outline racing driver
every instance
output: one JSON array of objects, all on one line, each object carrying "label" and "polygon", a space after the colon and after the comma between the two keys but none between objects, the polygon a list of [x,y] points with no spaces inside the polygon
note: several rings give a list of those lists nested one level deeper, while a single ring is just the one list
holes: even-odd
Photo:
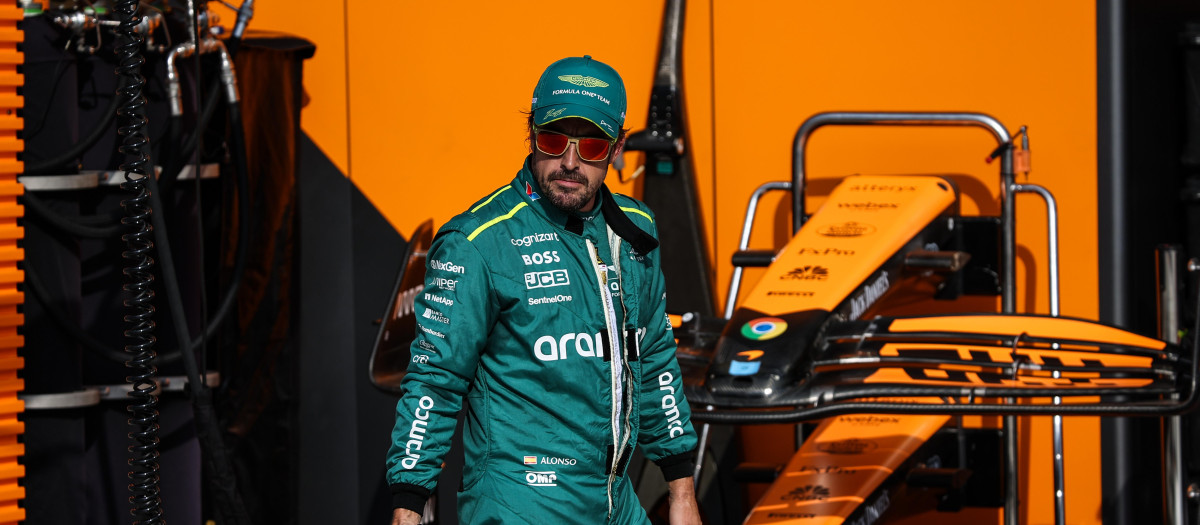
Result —
[{"label": "racing driver", "polygon": [[429,252],[424,288],[415,301],[418,328],[386,459],[387,477],[393,496],[393,524],[415,524],[435,484],[465,396],[468,400],[463,433],[465,464],[458,501],[459,521],[465,524],[649,524],[625,470],[635,446],[660,467],[669,487],[671,524],[700,524],[691,478],[697,441],[683,394],[673,335],[665,311],[665,296],[653,213],[640,201],[611,193],[603,183],[611,160],[623,151],[626,96],[622,79],[613,68],[587,56],[561,59],[547,67],[535,87],[529,120],[531,152],[512,181],[482,198],[440,229]]}]

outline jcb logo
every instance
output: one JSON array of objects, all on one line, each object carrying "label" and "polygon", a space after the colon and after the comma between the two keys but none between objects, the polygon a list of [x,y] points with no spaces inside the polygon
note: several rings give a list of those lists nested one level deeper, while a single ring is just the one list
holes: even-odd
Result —
[{"label": "jcb logo", "polygon": [[569,279],[567,270],[562,269],[542,272],[530,272],[525,274],[525,282],[528,289],[544,288],[569,285]]}]

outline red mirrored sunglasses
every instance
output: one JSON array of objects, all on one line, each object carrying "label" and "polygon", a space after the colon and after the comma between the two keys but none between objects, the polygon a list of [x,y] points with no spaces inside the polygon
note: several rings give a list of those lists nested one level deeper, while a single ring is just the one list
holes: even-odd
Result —
[{"label": "red mirrored sunglasses", "polygon": [[552,131],[540,129],[535,129],[535,144],[538,150],[545,154],[553,156],[559,156],[564,154],[571,143],[576,144],[577,153],[582,160],[593,162],[606,160],[610,154],[611,148],[615,141],[592,137],[575,137]]}]

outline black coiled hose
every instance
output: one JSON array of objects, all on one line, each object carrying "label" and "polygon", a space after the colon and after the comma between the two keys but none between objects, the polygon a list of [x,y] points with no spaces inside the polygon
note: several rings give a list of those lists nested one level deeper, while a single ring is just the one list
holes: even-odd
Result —
[{"label": "black coiled hose", "polygon": [[155,340],[153,274],[151,210],[146,182],[150,161],[144,149],[148,144],[145,113],[146,99],[141,91],[146,79],[140,74],[144,60],[141,54],[142,38],[135,28],[141,22],[137,0],[121,0],[113,6],[120,20],[117,35],[118,74],[120,79],[117,96],[121,98],[118,133],[122,139],[118,150],[128,159],[119,168],[126,173],[122,188],[134,195],[121,202],[126,214],[121,221],[130,232],[121,236],[127,247],[122,254],[129,264],[122,270],[127,282],[122,286],[128,297],[122,302],[129,312],[123,317],[128,326],[124,333],[129,342],[124,348],[131,356],[125,365],[132,370],[128,380],[132,386],[129,406],[132,444],[130,448],[130,502],[135,525],[164,524],[159,485],[158,418],[153,344]]}]

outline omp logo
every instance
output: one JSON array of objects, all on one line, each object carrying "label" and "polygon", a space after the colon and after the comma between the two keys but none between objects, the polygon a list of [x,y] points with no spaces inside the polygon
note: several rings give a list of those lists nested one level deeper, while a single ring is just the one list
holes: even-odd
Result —
[{"label": "omp logo", "polygon": [[427,280],[438,288],[444,290],[450,291],[454,291],[456,287],[458,280],[441,278],[442,277],[434,277]]},{"label": "omp logo", "polygon": [[552,241],[560,241],[557,233],[553,232],[551,233],[538,233],[529,235],[519,238],[514,238],[510,239],[511,244],[515,246],[532,246],[533,243]]},{"label": "omp logo", "polygon": [[871,234],[875,232],[876,228],[872,225],[851,221],[849,221],[841,224],[828,225],[818,229],[818,234],[830,237],[857,237]]},{"label": "omp logo", "polygon": [[405,456],[401,461],[402,466],[406,469],[413,469],[420,458],[417,452],[421,450],[422,448],[429,417],[430,417],[429,411],[434,407],[434,402],[430,396],[424,396],[419,399],[417,408],[414,411],[414,419],[410,427],[409,439],[405,445]]},{"label": "omp logo", "polygon": [[555,471],[526,471],[526,481],[528,486],[556,486],[556,481],[557,477]]},{"label": "omp logo", "polygon": [[899,193],[917,190],[916,186],[896,184],[854,184],[848,187],[848,191],[865,192],[888,192]]},{"label": "omp logo", "polygon": [[798,267],[779,277],[782,280],[811,280],[822,281],[827,280],[829,273],[828,268],[821,266],[805,265],[807,266]]},{"label": "omp logo", "polygon": [[559,337],[551,336],[543,336],[534,341],[533,352],[536,358],[542,361],[554,361],[567,358],[569,349],[573,347],[578,355],[586,357],[603,357],[604,350],[602,337],[600,333],[591,334],[575,333],[569,333]]},{"label": "omp logo", "polygon": [[528,289],[544,288],[569,285],[570,284],[567,270],[563,269],[558,269],[549,271],[525,273],[525,283]]},{"label": "omp logo", "polygon": [[545,116],[547,119],[551,119],[556,118],[564,112],[565,112],[566,108],[561,108],[557,109],[554,109],[547,112]]},{"label": "omp logo", "polygon": [[854,250],[841,249],[835,248],[811,248],[805,247],[800,249],[797,253],[801,255],[818,255],[822,256],[826,255],[837,256],[851,256],[855,254]]},{"label": "omp logo", "polygon": [[663,372],[658,379],[660,386],[659,390],[667,392],[662,398],[661,403],[661,408],[665,411],[664,414],[667,418],[669,433],[669,439],[684,434],[683,424],[680,420],[680,415],[675,396],[675,387],[671,385],[674,379],[670,372]]},{"label": "omp logo", "polygon": [[893,416],[861,415],[847,415],[837,417],[837,421],[859,426],[865,426],[876,427],[884,425],[892,425],[900,423],[900,418]]},{"label": "omp logo", "polygon": [[855,438],[825,442],[821,442],[817,444],[817,450],[830,454],[855,455],[872,451],[878,448],[878,445],[873,441]]},{"label": "omp logo", "polygon": [[446,306],[453,306],[454,302],[453,300],[435,294],[425,293],[424,296],[426,300],[442,304]]},{"label": "omp logo", "polygon": [[530,254],[520,254],[525,265],[536,265],[561,262],[557,249],[553,251],[547,251]]},{"label": "omp logo", "polygon": [[831,493],[830,489],[822,485],[806,485],[795,488],[780,499],[794,501],[822,501],[828,498]]},{"label": "omp logo", "polygon": [[748,339],[759,341],[763,341],[772,339],[784,333],[788,327],[787,322],[782,319],[775,317],[763,317],[748,322],[741,328],[741,334]]},{"label": "omp logo", "polygon": [[590,76],[576,75],[560,75],[557,79],[571,84],[583,87],[608,87],[610,84]]},{"label": "omp logo", "polygon": [[423,289],[423,285],[419,285],[404,291],[397,295],[393,308],[392,320],[393,320],[413,314],[414,310],[414,301],[416,296]]},{"label": "omp logo", "polygon": [[443,271],[459,274],[465,273],[465,268],[452,262],[448,261],[443,262],[435,259],[430,261],[430,265],[432,269]]},{"label": "omp logo", "polygon": [[815,292],[803,291],[768,291],[766,295],[769,296],[801,297],[811,297],[815,295]]},{"label": "omp logo", "polygon": [[849,320],[856,320],[885,293],[890,286],[890,282],[887,273],[882,273],[875,281],[865,287],[857,297],[851,298],[850,302],[851,309]]},{"label": "omp logo", "polygon": [[874,211],[886,209],[895,209],[899,207],[899,205],[894,203],[859,202],[854,203],[838,203],[838,208],[858,210],[861,211]]}]

